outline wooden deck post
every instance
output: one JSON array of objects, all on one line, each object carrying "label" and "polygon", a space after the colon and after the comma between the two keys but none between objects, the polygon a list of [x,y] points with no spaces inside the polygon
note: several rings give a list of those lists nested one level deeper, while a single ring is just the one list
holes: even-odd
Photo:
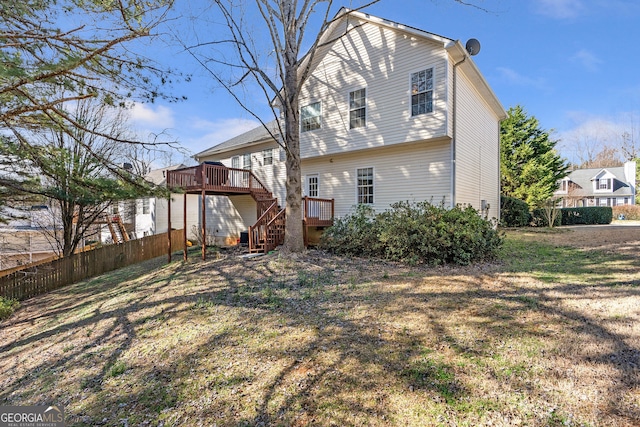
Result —
[{"label": "wooden deck post", "polygon": [[167,262],[170,263],[171,261],[171,247],[172,245],[171,238],[171,195],[170,193],[169,196],[167,200],[168,202],[167,215],[168,213],[168,226],[167,237],[168,251]]},{"label": "wooden deck post", "polygon": [[185,191],[183,198],[183,244],[184,242],[183,260],[186,262],[188,258],[187,232],[187,194]]},{"label": "wooden deck post", "polygon": [[202,261],[206,260],[206,192],[203,188],[202,193],[202,213],[201,217],[202,223],[201,227],[202,229]]}]

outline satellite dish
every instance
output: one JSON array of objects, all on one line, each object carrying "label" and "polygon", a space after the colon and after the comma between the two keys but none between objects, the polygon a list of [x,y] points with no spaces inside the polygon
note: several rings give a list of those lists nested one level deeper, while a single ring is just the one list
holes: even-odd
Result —
[{"label": "satellite dish", "polygon": [[477,39],[472,38],[467,41],[465,48],[469,54],[469,55],[473,56],[479,53],[480,49],[481,48],[480,43]]}]

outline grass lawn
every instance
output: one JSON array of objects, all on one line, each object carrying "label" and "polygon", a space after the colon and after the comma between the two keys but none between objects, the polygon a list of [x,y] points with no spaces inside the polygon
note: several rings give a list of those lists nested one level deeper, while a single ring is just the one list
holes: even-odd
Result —
[{"label": "grass lawn", "polygon": [[637,255],[640,238],[625,251],[567,246],[549,241],[549,234],[509,230],[500,262],[469,267],[420,268],[369,260],[339,258],[312,251],[294,260],[271,255],[243,261],[232,255],[204,262],[196,258],[164,265],[164,259],[156,259],[24,301],[14,315],[0,324],[0,405],[63,404],[70,426],[482,426],[640,426],[640,264]]}]

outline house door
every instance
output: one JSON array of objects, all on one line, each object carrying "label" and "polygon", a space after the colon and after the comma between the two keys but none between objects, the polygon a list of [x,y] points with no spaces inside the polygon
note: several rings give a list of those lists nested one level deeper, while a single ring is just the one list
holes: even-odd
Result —
[{"label": "house door", "polygon": [[[317,198],[319,195],[319,175],[317,174],[306,175],[306,193],[307,197],[313,198]],[[319,207],[317,202],[312,201],[308,201],[308,208],[307,217],[319,217]]]}]

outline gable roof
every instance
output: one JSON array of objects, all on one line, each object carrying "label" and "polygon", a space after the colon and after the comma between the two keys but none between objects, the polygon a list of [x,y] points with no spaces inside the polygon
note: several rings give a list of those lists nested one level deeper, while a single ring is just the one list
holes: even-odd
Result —
[{"label": "gable roof", "polygon": [[271,134],[278,136],[279,132],[277,121],[273,120],[241,134],[226,141],[224,141],[193,156],[198,161],[202,158],[219,153],[228,151],[237,147],[248,146],[264,142],[273,139]]},{"label": "gable roof", "polygon": [[[499,120],[505,119],[507,114],[499,100],[473,61],[471,57],[460,41],[449,38],[433,33],[361,12],[342,7],[328,26],[318,39],[318,46],[327,45],[327,50],[331,49],[328,45],[333,32],[343,19],[353,17],[377,25],[408,33],[414,36],[422,38],[438,44],[449,53],[455,65],[460,65],[466,72],[472,82]],[[273,139],[266,127],[270,130],[273,135],[279,136],[277,120],[273,120],[194,155],[193,157],[199,162],[201,158],[229,151],[236,148],[247,147],[265,142]],[[301,59],[300,69],[304,69],[310,59],[309,51]],[[314,63],[318,64],[321,53],[313,58]],[[308,73],[312,74],[313,64]],[[339,36],[335,41],[339,40],[343,36]],[[277,102],[273,98],[272,103]]]},{"label": "gable roof", "polygon": [[606,194],[612,194],[618,196],[629,196],[634,194],[634,191],[627,181],[624,167],[608,167],[606,168],[597,168],[577,169],[569,173],[569,174],[565,179],[577,184],[580,188],[576,189],[572,191],[572,196],[576,196],[603,195],[599,192],[594,192],[592,183],[602,172],[609,173],[614,176],[618,183],[614,191]]}]

